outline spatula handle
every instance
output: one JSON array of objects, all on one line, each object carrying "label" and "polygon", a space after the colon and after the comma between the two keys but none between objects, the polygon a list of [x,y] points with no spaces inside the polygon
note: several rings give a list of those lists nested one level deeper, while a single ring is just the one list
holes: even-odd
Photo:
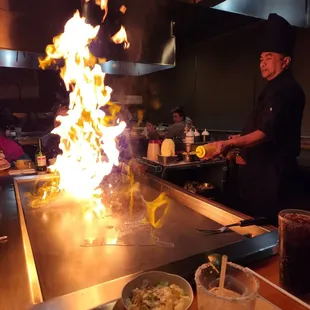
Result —
[{"label": "spatula handle", "polygon": [[243,227],[254,225],[260,225],[267,224],[267,219],[263,217],[255,217],[257,218],[247,219],[240,221],[240,226]]}]

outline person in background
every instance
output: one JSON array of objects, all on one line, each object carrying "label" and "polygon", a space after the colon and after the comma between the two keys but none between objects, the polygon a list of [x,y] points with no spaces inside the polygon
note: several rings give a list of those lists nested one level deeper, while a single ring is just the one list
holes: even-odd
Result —
[{"label": "person in background", "polygon": [[146,130],[147,138],[150,140],[158,140],[161,138],[156,130],[156,124],[152,119],[147,117],[146,119],[145,117]]},{"label": "person in background", "polygon": [[186,121],[186,117],[185,113],[183,109],[179,107],[176,108],[172,110],[173,116],[173,124],[168,127],[168,130],[167,137],[172,138],[180,137],[184,137],[185,134],[184,133]]},{"label": "person in background", "polygon": [[186,116],[184,111],[182,107],[177,107],[172,110],[171,109],[173,121],[174,124],[182,123],[181,122],[185,123]]},{"label": "person in background", "polygon": [[140,108],[137,111],[137,123],[133,126],[136,127],[144,127],[145,123],[144,118],[144,110]]},{"label": "person in background", "polygon": [[6,136],[5,132],[7,127],[4,123],[5,122],[1,122],[0,129],[0,148],[5,156],[5,158],[12,166],[15,160],[30,160],[29,156],[27,155],[19,144],[13,140],[7,137]]},{"label": "person in background", "polygon": [[[43,152],[46,154],[47,160],[54,158],[58,157],[56,156],[62,153],[61,149],[59,147],[60,139],[59,135],[50,132],[46,135],[42,137],[42,142]],[[63,116],[67,115],[68,110],[68,106],[62,106],[58,108],[58,109],[55,113],[54,124],[54,128],[58,127],[61,123],[57,120],[57,116]]]},{"label": "person in background", "polygon": [[269,218],[272,224],[277,224],[277,214],[281,209],[291,207],[288,202],[293,198],[298,166],[296,157],[300,154],[301,134],[301,126],[305,101],[305,95],[301,87],[293,77],[290,68],[293,51],[295,44],[295,35],[293,27],[283,18],[276,14],[270,14],[263,34],[259,39],[259,47],[261,52],[260,61],[261,76],[268,81],[266,86],[258,98],[257,103],[246,123],[241,135],[226,141],[215,142],[216,151],[213,156],[224,153],[233,148],[241,148],[241,156],[246,164],[239,167],[239,178],[240,196],[244,203],[243,212],[253,216],[263,216]]}]

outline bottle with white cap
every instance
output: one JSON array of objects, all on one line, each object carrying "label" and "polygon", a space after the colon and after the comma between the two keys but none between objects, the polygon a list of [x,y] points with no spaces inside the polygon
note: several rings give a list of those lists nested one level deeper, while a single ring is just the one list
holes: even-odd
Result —
[{"label": "bottle with white cap", "polygon": [[194,141],[196,142],[200,142],[200,141],[201,136],[198,130],[196,129],[195,128],[194,135]]},{"label": "bottle with white cap", "polygon": [[207,142],[209,140],[209,136],[210,136],[209,132],[205,129],[202,133],[202,138],[203,142]]},{"label": "bottle with white cap", "polygon": [[186,134],[185,141],[186,144],[193,144],[194,142],[194,138],[195,136],[193,131],[192,130],[191,128]]}]

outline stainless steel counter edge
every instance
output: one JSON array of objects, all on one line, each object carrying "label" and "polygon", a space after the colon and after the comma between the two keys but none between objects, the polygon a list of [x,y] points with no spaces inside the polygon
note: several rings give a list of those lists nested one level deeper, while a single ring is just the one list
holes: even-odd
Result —
[{"label": "stainless steel counter edge", "polygon": [[120,298],[122,290],[125,285],[139,274],[139,273],[131,275],[116,280],[107,282],[88,288],[65,295],[52,299],[40,304],[34,305],[30,310],[69,310],[67,309],[82,310],[93,309]]},{"label": "stainless steel counter edge", "polygon": [[25,309],[34,303],[31,295],[29,281],[28,277],[27,264],[25,255],[19,215],[16,203],[16,198],[13,186],[13,178],[9,176],[0,176],[0,235],[6,235],[9,240],[0,243],[0,309],[7,310],[16,310]]},{"label": "stainless steel counter edge", "polygon": [[22,207],[21,202],[20,196],[17,185],[17,179],[14,179],[14,185],[16,201],[19,215],[21,231],[22,235],[24,251],[26,262],[27,267],[28,277],[30,288],[30,292],[33,304],[41,303],[43,300],[42,294],[38,277],[35,263],[31,245],[27,230],[26,224]]}]

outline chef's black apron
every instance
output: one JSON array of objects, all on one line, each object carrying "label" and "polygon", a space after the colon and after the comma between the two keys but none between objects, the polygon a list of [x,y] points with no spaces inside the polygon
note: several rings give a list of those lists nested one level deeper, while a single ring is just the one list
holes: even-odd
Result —
[{"label": "chef's black apron", "polygon": [[282,209],[288,206],[284,203],[289,200],[288,195],[292,194],[295,183],[297,172],[297,163],[296,158],[300,152],[301,123],[305,102],[305,96],[300,86],[294,79],[289,71],[284,71],[279,75],[268,83],[258,99],[256,105],[249,118],[243,130],[242,135],[245,135],[259,129],[266,134],[266,138],[263,142],[256,145],[242,149],[241,155],[246,161],[246,166],[240,166],[239,173],[239,183],[240,193],[243,203],[242,211],[253,216],[264,216],[270,218],[273,224],[276,221],[277,213]]}]

